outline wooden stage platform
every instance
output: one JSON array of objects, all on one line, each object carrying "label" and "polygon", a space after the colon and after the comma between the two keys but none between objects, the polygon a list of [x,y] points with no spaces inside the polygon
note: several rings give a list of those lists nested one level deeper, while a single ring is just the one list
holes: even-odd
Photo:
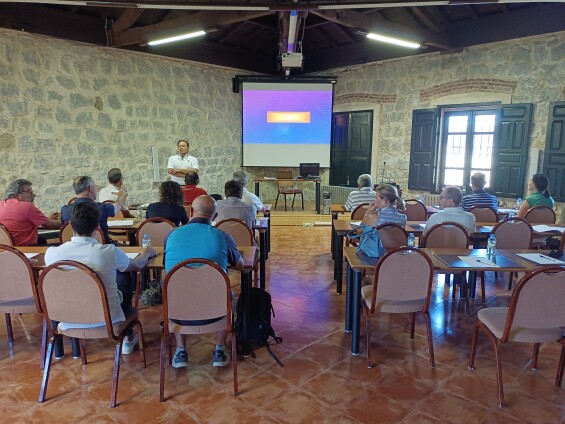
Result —
[{"label": "wooden stage platform", "polygon": [[289,206],[288,211],[284,211],[284,203],[278,205],[277,211],[274,208],[274,203],[272,204],[271,215],[271,226],[293,226],[326,225],[331,226],[331,214],[325,215],[322,214],[318,215],[315,211],[315,204],[313,203],[305,203],[305,207],[302,211],[300,207],[291,210]]}]

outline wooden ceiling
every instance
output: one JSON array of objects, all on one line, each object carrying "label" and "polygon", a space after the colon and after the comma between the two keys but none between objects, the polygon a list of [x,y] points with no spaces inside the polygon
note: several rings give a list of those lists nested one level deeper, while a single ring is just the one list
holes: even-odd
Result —
[{"label": "wooden ceiling", "polygon": [[[191,0],[83,1],[49,0],[49,5],[38,0],[28,3],[11,3],[0,0],[0,27],[100,45],[227,66],[260,73],[281,74],[280,54],[287,51],[289,17],[291,9],[298,12],[296,36],[292,51],[304,53],[304,69],[291,69],[293,75],[429,52],[454,50],[473,45],[565,30],[565,3],[507,3],[484,0],[443,0],[394,2],[390,1],[324,0],[301,1],[273,0],[219,0],[195,2]],[[373,41],[365,37],[369,31],[420,42],[423,48],[414,50]],[[147,46],[148,41],[203,29],[208,33],[200,37],[158,46]]]}]

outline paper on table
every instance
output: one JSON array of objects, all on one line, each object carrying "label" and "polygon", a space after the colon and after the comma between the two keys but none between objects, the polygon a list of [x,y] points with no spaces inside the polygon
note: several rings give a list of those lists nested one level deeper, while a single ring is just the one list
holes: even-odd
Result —
[{"label": "paper on table", "polygon": [[540,265],[565,265],[565,262],[542,254],[536,253],[529,253],[517,254],[516,255]]},{"label": "paper on table", "polygon": [[350,225],[353,226],[357,226],[357,227],[361,225],[362,221],[354,221],[356,222],[351,222]]},{"label": "paper on table", "polygon": [[107,222],[109,227],[126,226],[135,224],[133,220],[108,220]]},{"label": "paper on table", "polygon": [[469,266],[475,268],[487,268],[498,267],[500,266],[484,257],[470,256],[458,256],[458,258],[464,262]]},{"label": "paper on table", "polygon": [[38,255],[40,253],[25,253],[23,254],[27,257],[25,258],[31,259]]},{"label": "paper on table", "polygon": [[565,231],[565,227],[557,227],[545,225],[533,225],[532,227],[535,232],[549,232],[553,231],[557,232],[562,233]]},{"label": "paper on table", "polygon": [[140,254],[138,253],[126,253],[126,254],[130,259],[134,259]]}]

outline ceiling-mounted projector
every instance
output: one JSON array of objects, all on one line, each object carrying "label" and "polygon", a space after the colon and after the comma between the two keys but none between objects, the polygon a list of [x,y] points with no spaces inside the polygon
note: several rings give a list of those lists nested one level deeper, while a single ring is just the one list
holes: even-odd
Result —
[{"label": "ceiling-mounted projector", "polygon": [[301,68],[302,66],[303,61],[303,57],[302,53],[283,53],[281,57],[281,64],[283,68]]}]

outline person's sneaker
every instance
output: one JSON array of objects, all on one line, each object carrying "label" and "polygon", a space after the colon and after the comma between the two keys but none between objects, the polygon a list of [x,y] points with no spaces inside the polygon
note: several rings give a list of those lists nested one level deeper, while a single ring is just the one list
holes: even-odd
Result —
[{"label": "person's sneaker", "polygon": [[182,349],[179,349],[175,354],[173,358],[172,363],[173,368],[184,368],[188,367],[188,356],[186,350]]},{"label": "person's sneaker", "polygon": [[135,333],[132,338],[129,340],[124,339],[122,345],[122,354],[127,355],[128,355],[134,352],[135,348],[138,344],[138,337]]},{"label": "person's sneaker", "polygon": [[226,350],[216,349],[213,356],[213,364],[211,364],[215,367],[223,367],[228,365],[231,361],[231,356],[227,354],[226,355]]}]

